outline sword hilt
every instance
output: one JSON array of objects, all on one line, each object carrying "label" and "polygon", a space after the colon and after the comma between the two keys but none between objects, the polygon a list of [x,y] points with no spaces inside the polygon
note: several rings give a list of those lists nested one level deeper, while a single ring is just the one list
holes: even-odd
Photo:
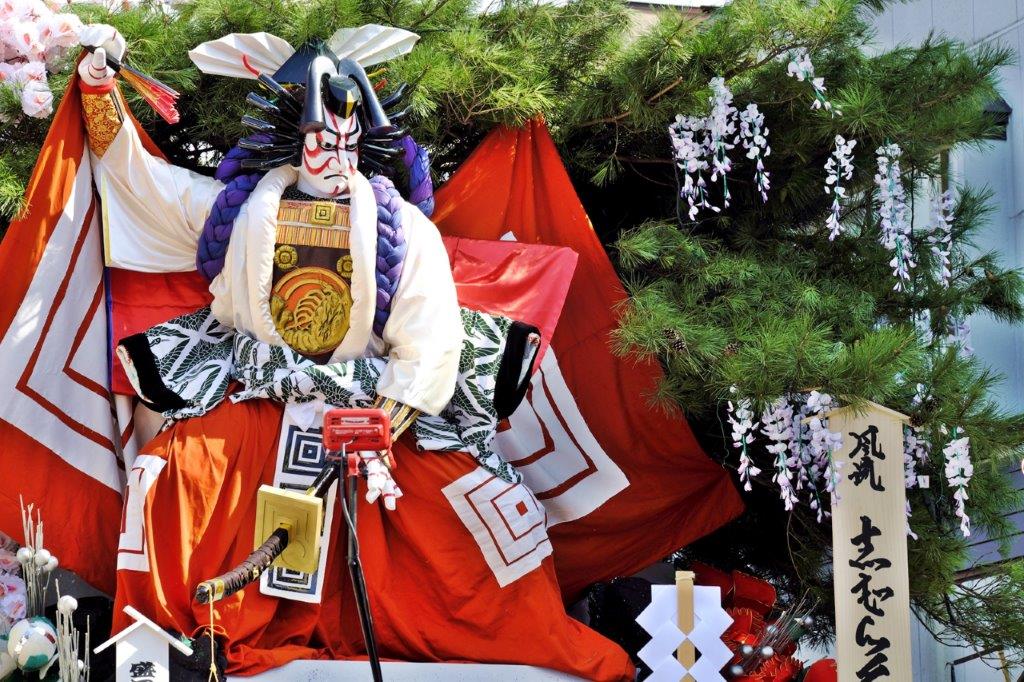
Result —
[{"label": "sword hilt", "polygon": [[[240,564],[232,570],[217,577],[203,581],[196,587],[195,600],[200,604],[204,604],[230,596],[256,581],[287,548],[289,541],[289,529],[282,527],[273,531],[262,544],[258,547]],[[311,498],[325,499],[328,491],[339,476],[339,465],[332,460],[326,464],[306,492]]]},{"label": "sword hilt", "polygon": [[289,531],[284,528],[277,528],[261,546],[257,548],[240,564],[234,569],[215,578],[204,581],[196,588],[195,599],[201,605],[230,596],[259,579],[262,574],[285,549],[288,545]]}]

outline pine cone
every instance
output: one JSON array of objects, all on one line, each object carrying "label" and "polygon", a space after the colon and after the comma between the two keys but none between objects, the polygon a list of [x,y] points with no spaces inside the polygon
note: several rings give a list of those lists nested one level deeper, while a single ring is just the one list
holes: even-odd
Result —
[{"label": "pine cone", "polygon": [[666,330],[666,338],[668,339],[669,349],[675,353],[684,353],[687,349],[686,341],[682,337],[677,330]]}]

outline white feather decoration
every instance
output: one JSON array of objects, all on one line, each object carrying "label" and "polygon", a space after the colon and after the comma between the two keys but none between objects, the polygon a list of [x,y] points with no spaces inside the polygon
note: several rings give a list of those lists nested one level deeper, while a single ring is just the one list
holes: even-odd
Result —
[{"label": "white feather decoration", "polygon": [[409,53],[420,38],[417,34],[402,29],[374,24],[370,24],[357,28],[343,28],[334,33],[327,42],[328,47],[341,59],[352,58],[365,68]]},{"label": "white feather decoration", "polygon": [[296,50],[284,39],[265,32],[257,33],[232,33],[219,39],[202,43],[188,53],[191,60],[203,73],[249,79],[256,79],[258,73],[265,73],[271,76]]}]

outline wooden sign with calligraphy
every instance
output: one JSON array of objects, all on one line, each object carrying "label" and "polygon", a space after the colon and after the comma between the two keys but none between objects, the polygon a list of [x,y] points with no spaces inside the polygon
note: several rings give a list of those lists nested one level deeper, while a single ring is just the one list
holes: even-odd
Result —
[{"label": "wooden sign with calligraphy", "polygon": [[911,681],[910,618],[905,502],[903,425],[908,421],[906,416],[875,403],[869,403],[861,411],[848,407],[829,412],[829,430],[843,435],[843,446],[832,453],[839,468],[838,501],[832,508],[838,675],[839,682]]}]

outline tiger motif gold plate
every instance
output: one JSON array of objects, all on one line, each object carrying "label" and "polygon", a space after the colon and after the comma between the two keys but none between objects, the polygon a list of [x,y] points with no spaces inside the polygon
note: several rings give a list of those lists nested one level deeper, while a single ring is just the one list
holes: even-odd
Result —
[{"label": "tiger motif gold plate", "polygon": [[334,350],[341,343],[349,329],[351,320],[352,298],[349,284],[337,273],[321,267],[300,267],[286,273],[274,284],[271,294],[270,307],[275,326],[286,343],[297,352],[307,355],[318,355]]}]

